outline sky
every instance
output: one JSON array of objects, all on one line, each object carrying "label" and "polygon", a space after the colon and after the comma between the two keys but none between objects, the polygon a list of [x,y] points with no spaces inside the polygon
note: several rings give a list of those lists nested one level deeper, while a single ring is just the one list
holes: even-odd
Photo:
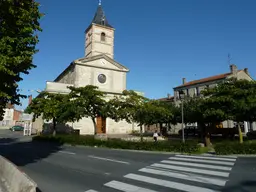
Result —
[{"label": "sky", "polygon": [[[102,0],[102,4],[107,20],[115,29],[115,36],[114,59],[130,69],[127,75],[127,89],[144,92],[146,97],[153,99],[166,97],[169,92],[173,96],[173,87],[181,85],[183,76],[189,81],[223,73],[229,72],[228,54],[232,55],[231,63],[236,64],[239,69],[248,68],[252,77],[256,78],[256,0],[250,0],[125,0]],[[91,22],[98,6],[98,0],[38,0],[41,4],[40,9],[45,15],[40,21],[43,32],[39,33],[40,42],[36,47],[40,50],[34,57],[34,64],[38,66],[29,73],[19,85],[22,94],[36,96],[37,94],[34,90],[44,90],[46,86],[46,81],[53,81],[73,60],[84,57],[84,32]],[[24,109],[27,105],[27,99],[24,99],[18,109]]]}]

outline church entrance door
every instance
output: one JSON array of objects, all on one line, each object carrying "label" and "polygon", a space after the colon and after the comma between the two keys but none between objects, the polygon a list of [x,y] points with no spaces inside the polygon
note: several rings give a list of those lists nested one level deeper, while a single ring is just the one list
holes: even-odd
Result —
[{"label": "church entrance door", "polygon": [[106,118],[101,117],[97,117],[97,123],[96,121],[97,125],[96,123],[97,127],[97,134],[105,134],[106,132]]}]

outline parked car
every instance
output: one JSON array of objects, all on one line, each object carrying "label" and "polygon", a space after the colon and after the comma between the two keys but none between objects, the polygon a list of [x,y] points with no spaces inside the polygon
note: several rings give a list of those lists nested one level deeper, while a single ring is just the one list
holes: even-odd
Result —
[{"label": "parked car", "polygon": [[23,131],[24,129],[25,128],[19,125],[16,125],[10,128],[11,131]]}]

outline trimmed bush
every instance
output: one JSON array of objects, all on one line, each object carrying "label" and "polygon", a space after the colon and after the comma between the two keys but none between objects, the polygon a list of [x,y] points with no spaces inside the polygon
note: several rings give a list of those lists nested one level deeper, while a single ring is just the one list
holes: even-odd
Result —
[{"label": "trimmed bush", "polygon": [[238,142],[227,142],[217,143],[214,147],[215,151],[217,155],[221,155],[238,154],[256,154],[256,142],[248,141],[241,144]]},{"label": "trimmed bush", "polygon": [[66,135],[58,136],[60,135],[56,136],[37,136],[33,137],[33,141],[55,142],[62,144],[80,145],[91,146],[104,147],[118,149],[142,150],[151,151],[162,151],[171,152],[192,153],[196,153],[198,152],[200,148],[197,144],[197,142],[192,141],[188,141],[185,143],[180,142],[182,141],[160,141],[156,143],[154,142],[140,142],[126,141],[119,139],[109,139],[105,140],[95,139],[94,136],[84,136]]}]

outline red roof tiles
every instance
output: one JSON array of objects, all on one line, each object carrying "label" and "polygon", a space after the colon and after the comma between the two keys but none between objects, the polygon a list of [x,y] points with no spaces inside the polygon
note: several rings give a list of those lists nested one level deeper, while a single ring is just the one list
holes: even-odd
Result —
[{"label": "red roof tiles", "polygon": [[186,87],[184,86],[189,86],[202,83],[213,81],[217,80],[224,79],[230,75],[232,74],[230,73],[223,73],[225,74],[221,74],[205,78],[204,78],[197,80],[191,81],[179,86],[178,86],[174,88]]}]

